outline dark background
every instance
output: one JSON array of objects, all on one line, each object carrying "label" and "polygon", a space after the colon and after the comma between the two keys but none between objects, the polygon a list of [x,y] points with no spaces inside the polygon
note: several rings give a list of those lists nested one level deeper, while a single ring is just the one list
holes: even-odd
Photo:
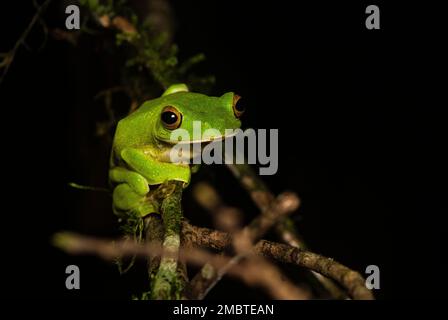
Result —
[{"label": "dark background", "polygon": [[[442,112],[443,102],[436,99],[443,87],[436,77],[442,74],[438,58],[442,56],[440,8],[427,2],[411,5],[404,1],[389,3],[377,2],[317,1],[295,5],[291,2],[201,1],[172,1],[176,22],[175,42],[179,45],[181,59],[203,51],[208,58],[201,69],[216,76],[215,95],[232,90],[244,97],[248,110],[243,121],[245,127],[279,129],[279,169],[277,175],[262,177],[275,193],[290,189],[298,193],[303,203],[296,218],[298,227],[313,251],[329,256],[361,272],[370,264],[379,265],[381,272],[381,289],[374,293],[381,299],[440,297],[442,273],[441,252],[441,217],[446,211],[442,187]],[[89,39],[79,48],[50,38],[42,51],[20,49],[13,64],[0,88],[0,105],[2,109],[4,170],[13,177],[4,179],[5,195],[2,226],[6,247],[2,259],[4,281],[9,284],[8,294],[14,297],[30,295],[41,298],[126,298],[146,288],[142,263],[131,273],[120,277],[114,265],[94,257],[67,256],[49,245],[50,236],[58,230],[71,230],[92,235],[115,237],[119,235],[108,194],[74,190],[67,187],[69,181],[106,187],[109,150],[103,139],[95,136],[95,123],[104,113],[101,103],[93,102],[93,95],[117,83],[108,52],[93,49]],[[9,2],[0,6],[0,52],[10,49],[35,13],[31,4]],[[224,168],[202,168],[192,183],[204,179],[216,186],[228,203],[244,208],[249,222],[255,209],[250,200]],[[229,279],[212,290],[209,298],[266,298],[259,288],[247,289],[237,281]],[[197,225],[210,226],[210,217],[197,206],[187,191],[184,207],[186,215]],[[81,268],[81,291],[65,290],[65,266],[75,264]],[[378,4],[381,11],[381,30],[367,30],[364,25],[367,4]],[[57,1],[50,6],[45,18],[49,26],[63,28],[65,15]],[[29,39],[30,48],[37,48],[43,38],[38,26]]]}]

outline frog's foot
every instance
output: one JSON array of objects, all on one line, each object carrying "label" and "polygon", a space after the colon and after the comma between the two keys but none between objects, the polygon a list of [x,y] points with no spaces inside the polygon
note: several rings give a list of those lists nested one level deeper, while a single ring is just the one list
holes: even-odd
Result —
[{"label": "frog's foot", "polygon": [[147,197],[136,192],[128,184],[124,183],[116,186],[113,192],[113,209],[115,214],[119,215],[123,215],[123,213],[131,211],[137,213],[141,218],[151,213],[157,213],[158,211],[157,205],[150,201]]}]

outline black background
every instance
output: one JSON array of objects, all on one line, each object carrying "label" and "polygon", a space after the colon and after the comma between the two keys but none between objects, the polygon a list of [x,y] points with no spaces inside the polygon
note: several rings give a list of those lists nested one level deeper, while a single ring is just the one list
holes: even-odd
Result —
[{"label": "black background", "polygon": [[[248,110],[243,121],[245,127],[279,129],[279,169],[276,176],[263,177],[275,193],[293,189],[304,202],[296,219],[300,231],[313,250],[333,258],[361,272],[370,264],[379,265],[381,272],[381,289],[374,293],[381,299],[440,297],[442,276],[441,249],[441,217],[446,211],[442,186],[443,102],[436,99],[444,84],[436,79],[442,74],[438,58],[442,56],[441,8],[427,2],[421,4],[372,2],[318,1],[293,5],[293,2],[202,1],[172,1],[177,23],[175,41],[179,45],[181,59],[203,51],[208,59],[201,68],[217,77],[214,94],[233,90],[244,97]],[[95,122],[101,115],[101,106],[92,102],[92,97],[101,90],[114,85],[114,73],[107,73],[108,52],[80,48],[50,38],[43,51],[20,49],[13,64],[0,88],[0,104],[2,108],[4,170],[13,177],[4,177],[3,223],[6,249],[2,256],[3,276],[8,285],[8,297],[31,296],[41,298],[127,298],[145,288],[146,284],[138,275],[144,266],[138,266],[134,273],[120,277],[115,266],[94,257],[74,257],[63,254],[49,245],[50,235],[57,231],[66,230],[107,237],[118,236],[116,221],[110,209],[110,198],[106,194],[77,191],[66,187],[69,181],[101,186],[106,186],[108,151],[102,140],[94,135]],[[34,10],[32,4],[10,4],[1,4],[0,52],[10,49],[32,17]],[[222,167],[204,168],[193,181],[208,179],[219,189],[227,202],[251,212],[255,210],[249,199]],[[259,289],[247,289],[237,281],[229,280],[215,289],[209,298],[264,298]],[[76,263],[81,269],[81,291],[65,290],[65,266]],[[381,11],[381,30],[367,30],[364,25],[367,4],[378,4]],[[186,193],[185,213],[196,212],[190,218],[197,225],[210,225],[210,220]],[[50,27],[64,27],[64,14],[57,0],[45,16]],[[42,35],[38,26],[29,39],[32,49],[40,44]]]}]

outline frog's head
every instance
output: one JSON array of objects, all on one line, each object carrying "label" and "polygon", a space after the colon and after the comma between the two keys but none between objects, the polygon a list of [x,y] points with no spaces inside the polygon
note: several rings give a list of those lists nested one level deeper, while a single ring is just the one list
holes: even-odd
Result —
[{"label": "frog's head", "polygon": [[[236,129],[240,127],[241,123],[239,119],[244,111],[239,96],[231,92],[226,93],[219,97],[212,97],[197,93],[189,92],[187,87],[182,84],[176,84],[168,88],[161,98],[157,99],[156,115],[157,119],[154,128],[154,135],[158,140],[173,144],[179,141],[172,138],[173,131],[177,129],[183,129],[176,132],[188,133],[189,139],[188,143],[199,142],[203,142],[225,138],[229,136],[225,129]],[[183,142],[188,142],[184,138]]]}]

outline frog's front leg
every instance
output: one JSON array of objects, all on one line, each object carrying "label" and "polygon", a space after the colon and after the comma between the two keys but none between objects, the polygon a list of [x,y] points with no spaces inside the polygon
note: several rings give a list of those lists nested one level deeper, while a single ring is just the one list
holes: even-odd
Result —
[{"label": "frog's front leg", "polygon": [[119,183],[123,183],[128,184],[131,189],[137,194],[142,196],[146,195],[149,191],[148,181],[140,174],[134,171],[131,171],[121,167],[113,167],[109,172],[109,177],[112,182]]},{"label": "frog's front leg", "polygon": [[160,159],[156,159],[149,155],[143,150],[135,148],[127,148],[121,151],[121,158],[127,163],[130,168],[139,173],[147,180],[150,185],[155,185],[163,183],[169,180],[175,180],[184,182],[186,186],[190,182],[191,174],[191,170],[189,164],[177,164],[165,161]]},{"label": "frog's front leg", "polygon": [[111,182],[118,183],[113,192],[113,210],[118,216],[122,212],[132,211],[142,216],[155,211],[153,204],[149,203],[146,196],[149,191],[149,188],[147,180],[137,172],[131,171],[121,167],[114,167],[109,172],[109,177]]},{"label": "frog's front leg", "polygon": [[149,191],[149,185],[157,185],[169,180],[179,180],[189,184],[191,172],[188,165],[179,165],[162,161],[154,158],[145,149],[133,148],[125,148],[120,153],[121,159],[125,162],[129,169],[118,167],[111,169],[110,174],[110,178],[112,182],[120,183],[114,190],[113,195],[114,211],[117,213],[121,211],[127,211],[131,210],[138,213],[141,217],[153,212],[158,212],[157,204],[152,202],[147,199],[146,195]]}]

